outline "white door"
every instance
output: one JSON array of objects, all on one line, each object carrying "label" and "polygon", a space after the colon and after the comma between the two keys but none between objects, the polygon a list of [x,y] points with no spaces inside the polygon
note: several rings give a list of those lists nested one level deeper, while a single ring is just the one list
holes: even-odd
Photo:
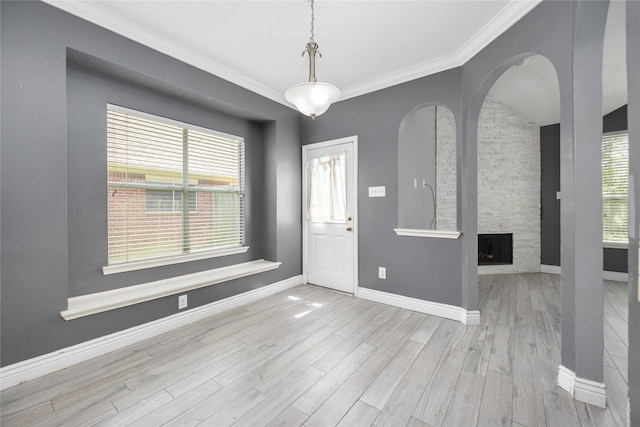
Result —
[{"label": "white door", "polygon": [[305,269],[306,283],[318,285],[353,294],[356,290],[357,276],[357,201],[357,161],[357,136],[310,145],[303,146],[303,181],[304,249],[303,260]]}]

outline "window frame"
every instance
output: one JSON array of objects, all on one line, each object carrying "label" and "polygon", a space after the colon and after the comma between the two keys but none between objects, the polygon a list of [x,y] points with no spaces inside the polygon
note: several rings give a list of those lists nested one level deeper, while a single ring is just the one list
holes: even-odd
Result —
[{"label": "window frame", "polygon": [[[107,115],[111,111],[132,115],[143,119],[204,133],[220,138],[233,140],[240,144],[241,162],[241,168],[238,174],[238,189],[232,192],[237,194],[239,198],[239,214],[238,219],[240,223],[240,244],[200,249],[195,249],[177,254],[159,255],[126,261],[109,262],[102,269],[104,275],[193,261],[247,252],[249,248],[246,244],[246,186],[246,166],[245,141],[243,137],[226,133],[180,121],[108,103],[107,108]],[[176,187],[170,183],[165,184],[161,182],[150,181],[137,184],[132,187],[146,190],[173,191],[175,201],[175,194],[195,193],[196,209],[188,211],[189,215],[198,213],[198,191],[204,191],[214,194],[221,193],[229,193],[229,191],[219,191],[211,189],[200,189],[189,185],[186,189]],[[175,202],[173,212],[152,212],[147,210],[146,191],[145,192],[145,212],[150,215],[159,214],[183,214],[175,209]],[[119,186],[107,180],[108,195],[112,193]],[[107,218],[107,225],[110,219],[108,213]],[[107,245],[111,244],[107,239]]]}]

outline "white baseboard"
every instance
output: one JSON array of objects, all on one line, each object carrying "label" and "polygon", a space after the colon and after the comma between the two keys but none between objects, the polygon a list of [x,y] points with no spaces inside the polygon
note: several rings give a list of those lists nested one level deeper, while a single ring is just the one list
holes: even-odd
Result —
[{"label": "white baseboard", "polygon": [[560,275],[561,273],[561,268],[560,266],[550,265],[546,265],[542,264],[541,267],[541,272],[543,273]]},{"label": "white baseboard", "polygon": [[605,271],[603,273],[603,279],[605,280],[621,282],[628,282],[629,277],[628,273],[606,271]]},{"label": "white baseboard", "polygon": [[558,372],[558,385],[571,394],[574,399],[582,402],[603,408],[607,408],[607,403],[606,384],[596,382],[583,378],[577,377],[575,373],[571,370],[560,364]]},{"label": "white baseboard", "polygon": [[266,286],[202,306],[134,327],[30,359],[0,368],[0,390],[8,388],[90,359],[128,346],[203,319],[218,313],[247,304],[268,296],[302,284],[302,276],[296,276]]},{"label": "white baseboard", "polygon": [[576,376],[574,372],[562,365],[559,365],[558,372],[558,386],[565,390],[572,396],[574,395],[574,391],[575,381]]},{"label": "white baseboard", "polygon": [[480,311],[478,310],[471,311],[465,310],[463,308],[464,314],[463,319],[461,320],[463,324],[471,326],[476,326],[481,324]]},{"label": "white baseboard", "polygon": [[458,321],[468,325],[476,325],[480,324],[480,315],[479,311],[468,311],[463,308],[446,304],[432,302],[370,289],[359,287],[357,296],[361,298],[418,312]]},{"label": "white baseboard", "polygon": [[[615,272],[609,271],[603,271],[603,279],[605,280],[623,282],[628,282],[628,273]],[[560,275],[561,273],[561,267],[552,265],[546,265],[542,264],[541,267],[541,273],[555,274]]]}]

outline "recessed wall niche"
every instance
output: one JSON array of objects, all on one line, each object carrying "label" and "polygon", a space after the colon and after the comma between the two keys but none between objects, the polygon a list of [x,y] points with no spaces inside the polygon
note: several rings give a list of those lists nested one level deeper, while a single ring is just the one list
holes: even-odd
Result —
[{"label": "recessed wall niche", "polygon": [[456,129],[454,115],[448,108],[440,105],[428,104],[416,108],[405,116],[399,129],[398,154],[398,229],[452,231],[457,231],[456,212],[456,188],[457,184],[456,157]]}]

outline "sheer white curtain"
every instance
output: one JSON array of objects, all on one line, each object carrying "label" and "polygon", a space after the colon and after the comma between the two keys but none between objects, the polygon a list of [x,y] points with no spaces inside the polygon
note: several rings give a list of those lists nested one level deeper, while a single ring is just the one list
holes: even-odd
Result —
[{"label": "sheer white curtain", "polygon": [[345,166],[346,152],[338,153],[316,158],[310,160],[308,170],[309,177],[308,182],[308,195],[307,218],[314,222],[346,222],[346,171]]}]

